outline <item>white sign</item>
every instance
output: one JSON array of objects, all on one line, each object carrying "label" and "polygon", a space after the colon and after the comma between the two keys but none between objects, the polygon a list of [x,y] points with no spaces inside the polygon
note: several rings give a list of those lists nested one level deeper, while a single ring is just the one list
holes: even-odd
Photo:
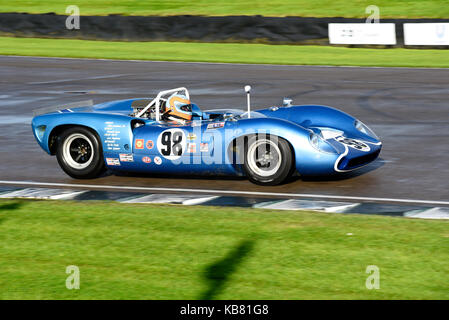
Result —
[{"label": "white sign", "polygon": [[405,45],[449,45],[449,23],[404,23],[404,39]]},{"label": "white sign", "polygon": [[340,44],[381,45],[396,45],[396,40],[395,23],[331,23],[328,25],[329,35],[329,40],[331,44]]}]

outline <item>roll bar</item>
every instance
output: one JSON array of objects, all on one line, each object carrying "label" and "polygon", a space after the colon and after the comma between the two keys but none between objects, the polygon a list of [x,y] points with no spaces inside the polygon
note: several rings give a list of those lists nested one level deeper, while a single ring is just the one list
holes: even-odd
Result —
[{"label": "roll bar", "polygon": [[191,99],[190,98],[188,90],[184,87],[179,87],[181,88],[177,88],[163,91],[159,92],[157,96],[144,108],[136,115],[136,117],[140,117],[150,108],[154,105],[155,105],[156,117],[156,121],[159,122],[160,120],[160,106],[161,100],[164,98],[162,97],[171,94],[176,93],[180,91],[184,91],[185,95],[189,101]]}]

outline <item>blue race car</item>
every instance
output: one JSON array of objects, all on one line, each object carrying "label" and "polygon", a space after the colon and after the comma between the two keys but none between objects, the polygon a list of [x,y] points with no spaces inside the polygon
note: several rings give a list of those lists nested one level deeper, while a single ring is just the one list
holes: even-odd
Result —
[{"label": "blue race car", "polygon": [[254,183],[264,185],[274,185],[282,183],[290,176],[297,173],[304,176],[330,175],[357,169],[376,159],[381,149],[379,138],[362,122],[343,112],[330,107],[315,105],[291,106],[291,99],[284,99],[283,105],[255,111],[250,111],[250,87],[246,86],[248,106],[246,111],[232,109],[203,111],[195,104],[191,103],[187,88],[178,88],[160,92],[154,99],[134,99],[115,101],[93,105],[92,101],[50,110],[40,110],[32,121],[33,134],[41,147],[50,155],[56,155],[59,165],[70,176],[77,179],[96,178],[108,169],[113,172],[136,172],[199,175],[245,175]]}]

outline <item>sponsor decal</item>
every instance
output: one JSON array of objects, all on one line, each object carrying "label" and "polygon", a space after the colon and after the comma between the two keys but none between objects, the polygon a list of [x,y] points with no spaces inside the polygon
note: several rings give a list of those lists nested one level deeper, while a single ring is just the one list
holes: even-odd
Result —
[{"label": "sponsor decal", "polygon": [[136,139],[135,142],[135,149],[144,149],[144,139]]},{"label": "sponsor decal", "polygon": [[134,161],[133,156],[132,154],[119,154],[120,161],[123,162],[132,162]]},{"label": "sponsor decal", "polygon": [[200,146],[200,152],[209,152],[209,144],[207,143],[201,143]]},{"label": "sponsor decal", "polygon": [[160,165],[161,165],[162,161],[163,160],[159,157],[157,155],[155,158],[154,156],[154,160],[155,164]]},{"label": "sponsor decal", "polygon": [[337,136],[336,140],[343,144],[344,144],[354,149],[366,152],[370,151],[370,147],[366,144],[359,140],[347,138],[342,136],[338,137]]},{"label": "sponsor decal", "polygon": [[187,148],[187,152],[190,153],[196,153],[196,143],[188,143]]},{"label": "sponsor decal", "polygon": [[120,144],[121,138],[120,136],[122,131],[125,126],[126,125],[116,124],[111,121],[107,121],[109,122],[105,122],[105,126],[104,128],[105,132],[104,135],[105,139],[104,142],[105,148],[106,150],[111,151],[117,152],[121,150]]},{"label": "sponsor decal", "polygon": [[112,166],[120,166],[120,162],[119,159],[115,158],[106,158],[106,161],[107,165]]},{"label": "sponsor decal", "polygon": [[185,151],[187,142],[186,135],[183,129],[173,128],[163,131],[159,136],[157,142],[157,148],[160,154],[165,158],[169,160],[175,160],[181,157]]},{"label": "sponsor decal", "polygon": [[142,158],[142,161],[145,163],[151,163],[151,158],[146,156]]},{"label": "sponsor decal", "polygon": [[190,140],[195,140],[197,138],[196,134],[192,133],[190,133],[187,135],[187,139]]},{"label": "sponsor decal", "polygon": [[152,149],[154,146],[154,144],[152,140],[148,140],[146,144],[147,149]]},{"label": "sponsor decal", "polygon": [[215,123],[211,123],[207,125],[207,129],[212,129],[223,128],[225,124],[225,122],[219,122]]}]

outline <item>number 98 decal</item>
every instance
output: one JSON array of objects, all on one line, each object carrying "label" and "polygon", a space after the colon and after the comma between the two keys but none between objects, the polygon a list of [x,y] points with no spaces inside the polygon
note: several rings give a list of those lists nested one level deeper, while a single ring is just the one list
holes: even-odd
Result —
[{"label": "number 98 decal", "polygon": [[370,147],[366,144],[358,140],[354,139],[347,138],[343,137],[337,137],[336,140],[352,148],[362,151],[366,152],[370,151]]},{"label": "number 98 decal", "polygon": [[165,158],[170,160],[174,160],[180,158],[184,152],[186,148],[186,137],[184,131],[180,129],[174,128],[176,129],[169,129],[162,132],[159,136],[157,142],[157,147],[160,154]]}]

